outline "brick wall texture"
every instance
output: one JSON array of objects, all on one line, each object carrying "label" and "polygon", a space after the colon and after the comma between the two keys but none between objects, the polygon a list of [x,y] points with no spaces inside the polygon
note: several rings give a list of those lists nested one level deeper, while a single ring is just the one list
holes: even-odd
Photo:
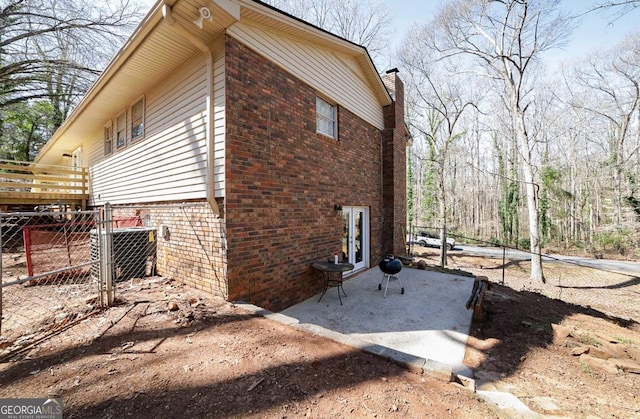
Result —
[{"label": "brick wall texture", "polygon": [[137,216],[142,220],[143,224],[158,229],[163,225],[168,226],[168,235],[164,237],[155,236],[156,246],[156,263],[155,270],[157,274],[214,294],[227,299],[226,264],[226,237],[223,219],[216,217],[208,202],[191,202],[180,205],[169,203],[139,206],[113,207],[113,218]]},{"label": "brick wall texture", "polygon": [[[228,299],[248,301],[271,310],[277,311],[308,298],[322,289],[321,274],[310,267],[312,261],[328,259],[341,250],[342,220],[333,205],[368,207],[370,212],[370,262],[373,267],[386,252],[404,249],[404,239],[397,241],[396,224],[403,220],[406,202],[400,198],[404,190],[404,137],[397,145],[395,130],[391,128],[382,132],[338,105],[338,140],[316,134],[316,92],[298,79],[228,36],[225,42],[227,104],[226,113],[226,174],[225,208],[228,243]],[[400,116],[385,110],[385,117],[394,125]],[[381,169],[381,158],[386,169]]]},{"label": "brick wall texture", "polygon": [[384,194],[383,215],[386,221],[383,233],[383,246],[386,252],[396,255],[404,255],[406,251],[406,214],[407,210],[406,189],[406,151],[407,143],[406,139],[407,133],[405,126],[404,101],[404,87],[402,81],[397,77],[397,73],[393,72],[383,75],[383,81],[394,100],[393,104],[385,107],[384,111],[385,123],[386,128],[383,133],[384,154],[383,163]]}]

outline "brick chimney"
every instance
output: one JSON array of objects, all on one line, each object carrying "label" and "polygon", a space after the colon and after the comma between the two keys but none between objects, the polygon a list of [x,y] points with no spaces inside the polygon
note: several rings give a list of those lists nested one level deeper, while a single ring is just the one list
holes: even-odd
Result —
[{"label": "brick chimney", "polygon": [[384,112],[385,129],[383,133],[382,159],[383,187],[383,241],[382,245],[384,253],[391,253],[395,255],[406,255],[407,208],[406,187],[406,150],[408,143],[409,134],[405,124],[404,115],[404,85],[398,75],[398,69],[395,68],[386,72],[381,78],[393,100],[392,104],[385,107]]}]

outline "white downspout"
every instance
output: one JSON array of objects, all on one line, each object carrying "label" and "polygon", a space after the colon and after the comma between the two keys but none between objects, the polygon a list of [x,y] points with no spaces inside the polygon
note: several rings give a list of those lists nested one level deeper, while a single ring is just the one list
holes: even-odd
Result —
[{"label": "white downspout", "polygon": [[186,39],[203,52],[206,58],[207,64],[207,88],[206,111],[207,116],[206,123],[207,164],[207,199],[216,216],[220,217],[220,211],[215,198],[214,158],[214,135],[213,112],[214,108],[213,87],[213,54],[209,46],[190,32],[184,25],[173,16],[171,6],[164,4],[162,6],[162,12],[165,22],[180,35]]}]

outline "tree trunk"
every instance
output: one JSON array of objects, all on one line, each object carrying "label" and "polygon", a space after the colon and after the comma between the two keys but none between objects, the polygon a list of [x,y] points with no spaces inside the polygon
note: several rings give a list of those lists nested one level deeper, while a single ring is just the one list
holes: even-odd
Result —
[{"label": "tree trunk", "polygon": [[614,170],[614,215],[616,226],[620,227],[622,223],[622,180],[623,176],[621,164],[618,162]]},{"label": "tree trunk", "polygon": [[442,229],[441,232],[440,263],[441,268],[446,266],[447,259],[446,252],[447,254],[446,237],[446,213],[447,209],[446,202],[446,192],[445,188],[443,170],[441,170],[439,179],[440,209],[440,217]]},{"label": "tree trunk", "polygon": [[534,179],[531,155],[531,149],[528,136],[525,125],[524,113],[520,111],[516,101],[512,107],[514,126],[522,158],[522,172],[527,198],[527,205],[529,220],[529,231],[531,258],[531,269],[530,278],[532,281],[545,283],[545,279],[543,274],[538,207],[537,185],[534,183]]}]

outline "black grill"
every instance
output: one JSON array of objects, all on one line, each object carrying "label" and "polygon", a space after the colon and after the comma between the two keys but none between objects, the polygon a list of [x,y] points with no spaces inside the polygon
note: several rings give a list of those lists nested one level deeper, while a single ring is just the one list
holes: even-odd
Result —
[{"label": "black grill", "polygon": [[394,275],[400,272],[402,268],[402,263],[400,260],[390,257],[386,257],[379,263],[379,267],[382,272],[389,275]]}]

